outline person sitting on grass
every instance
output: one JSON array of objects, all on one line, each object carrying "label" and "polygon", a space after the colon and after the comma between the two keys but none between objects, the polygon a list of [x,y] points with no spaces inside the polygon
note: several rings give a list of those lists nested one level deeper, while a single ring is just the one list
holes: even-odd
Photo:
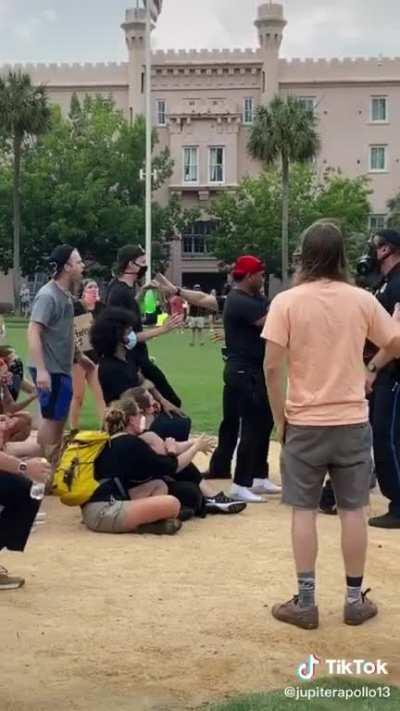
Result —
[{"label": "person sitting on grass", "polygon": [[22,412],[23,409],[29,406],[37,397],[36,393],[21,403],[16,403],[12,396],[10,389],[12,385],[12,374],[9,370],[9,366],[5,360],[0,359],[0,414],[8,415],[8,427],[6,437],[6,442],[23,442],[29,438],[32,426],[32,419],[29,413]]},{"label": "person sitting on grass", "polygon": [[[175,472],[171,472],[168,476],[170,491],[180,498],[182,504],[187,504],[186,499],[179,497],[183,482],[193,484],[204,499],[204,509],[206,513],[213,513],[232,514],[239,513],[246,508],[246,504],[227,497],[222,491],[216,494],[212,491],[193,461],[198,452],[210,453],[212,449],[211,438],[203,434],[199,437],[178,443],[173,437],[161,438],[153,431],[146,430],[146,419],[141,422],[141,431],[134,430],[135,422],[129,425],[130,431],[140,437],[156,454],[160,456],[177,458],[177,467]],[[118,405],[128,416],[130,412],[135,412],[138,406],[142,417],[145,417],[143,407],[149,409],[148,403],[152,398],[151,394],[145,391],[140,393],[140,389],[133,389],[123,395]],[[139,390],[139,399],[132,398],[132,393]],[[147,395],[149,397],[149,401],[145,400]],[[183,487],[185,493],[187,487]]]},{"label": "person sitting on grass", "polygon": [[[1,414],[0,419],[0,551],[4,548],[13,551],[24,551],[27,542],[35,519],[42,501],[31,497],[32,482],[46,482],[51,474],[51,469],[47,461],[41,458],[29,459],[25,461],[10,455],[3,451],[6,437],[10,427],[9,417]],[[0,565],[0,591],[18,589],[24,585],[25,580],[20,577],[10,577],[6,569]]]},{"label": "person sitting on grass", "polygon": [[[181,507],[177,498],[168,494],[168,487],[159,475],[160,467],[150,474],[143,452],[148,447],[138,439],[125,433],[126,415],[116,404],[105,412],[104,428],[111,438],[110,445],[105,448],[96,461],[95,466],[95,477],[101,483],[89,501],[82,508],[82,518],[87,527],[94,531],[104,533],[144,533],[173,535],[181,528],[181,522],[178,518]],[[140,429],[141,415],[136,407],[136,412],[130,416],[135,429]]]},{"label": "person sitting on grass", "polygon": [[160,438],[164,440],[170,437],[174,438],[178,442],[185,442],[190,438],[191,422],[190,418],[181,416],[171,415],[162,412],[159,404],[152,395],[153,384],[149,381],[145,381],[139,386],[128,390],[123,397],[134,397],[146,419],[146,429],[156,433]]},{"label": "person sitting on grass", "polygon": [[[14,348],[9,345],[0,346],[0,359],[4,360],[12,377],[10,384],[8,386],[9,390],[14,401],[17,402],[19,397],[22,392],[28,395],[36,395],[36,389],[33,384],[25,379],[24,367],[22,359],[17,354]],[[20,409],[23,409],[28,406],[25,402],[20,405]]]}]

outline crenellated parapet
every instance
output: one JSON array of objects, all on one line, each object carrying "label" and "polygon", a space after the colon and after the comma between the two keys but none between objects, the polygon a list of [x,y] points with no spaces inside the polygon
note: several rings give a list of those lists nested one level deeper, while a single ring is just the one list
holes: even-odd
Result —
[{"label": "crenellated parapet", "polygon": [[4,75],[10,71],[26,73],[30,75],[35,84],[45,84],[51,86],[73,86],[77,85],[92,86],[126,86],[128,82],[128,63],[76,63],[70,64],[62,63],[38,64],[28,63],[26,64],[5,64],[0,66],[0,74]]},{"label": "crenellated parapet", "polygon": [[279,83],[314,82],[385,82],[400,81],[400,57],[388,58],[380,56],[376,57],[367,57],[320,59],[307,58],[279,59]]},{"label": "crenellated parapet", "polygon": [[215,49],[211,50],[207,49],[171,50],[158,50],[153,53],[153,61],[154,65],[195,64],[218,64],[225,63],[229,64],[242,63],[253,63],[262,60],[259,48],[235,48],[233,49]]}]

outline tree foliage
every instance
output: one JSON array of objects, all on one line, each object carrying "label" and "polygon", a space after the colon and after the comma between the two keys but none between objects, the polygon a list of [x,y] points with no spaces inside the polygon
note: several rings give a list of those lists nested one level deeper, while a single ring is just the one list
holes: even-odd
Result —
[{"label": "tree foliage", "polygon": [[[14,283],[14,303],[18,304],[20,287],[21,215],[21,164],[25,154],[34,140],[48,130],[50,122],[50,110],[45,86],[36,87],[32,85],[31,79],[28,74],[10,72],[6,78],[0,77],[0,129],[3,152],[8,155],[12,168],[13,237],[12,256]],[[5,258],[8,264],[9,258],[9,252],[6,247]]]},{"label": "tree foliage", "polygon": [[[213,203],[212,214],[217,224],[213,242],[214,253],[222,262],[231,263],[239,254],[254,253],[265,259],[274,274],[281,276],[281,263],[280,259],[282,219],[281,205],[282,201],[282,188],[281,171],[275,168],[255,178],[248,178],[242,181],[237,191],[224,194]],[[289,197],[289,252],[291,257],[299,244],[299,239],[304,229],[317,219],[333,218],[339,221],[347,237],[347,249],[350,260],[353,264],[364,247],[370,210],[369,199],[370,191],[367,179],[363,177],[352,179],[344,177],[340,172],[329,169],[320,178],[311,166],[295,165],[292,169]]]},{"label": "tree foliage", "polygon": [[[117,249],[125,243],[144,243],[145,225],[144,201],[145,187],[139,176],[145,161],[145,122],[141,116],[131,126],[110,99],[99,96],[94,98],[86,97],[82,104],[74,95],[68,118],[63,118],[58,107],[53,108],[51,130],[31,147],[26,157],[23,176],[23,237],[22,263],[24,273],[32,273],[46,266],[46,257],[57,243],[70,242],[80,249],[84,256],[110,269]],[[153,212],[153,232],[155,244],[155,257],[164,261],[167,257],[167,241],[173,237],[173,227],[181,221],[191,220],[191,214],[182,211],[173,199],[165,208],[155,204]],[[172,162],[167,149],[156,151],[152,168],[158,173],[152,189],[158,190],[172,173]],[[5,236],[4,253],[0,251],[3,268],[9,266],[7,260],[10,226],[7,214],[0,220],[0,234]],[[9,167],[5,166],[0,176],[0,206],[6,202],[9,188]],[[153,145],[157,145],[157,134],[153,133]]]},{"label": "tree foliage", "polygon": [[263,106],[258,109],[248,144],[248,149],[251,156],[261,162],[266,166],[280,164],[282,188],[281,193],[281,236],[282,270],[283,282],[287,283],[289,260],[289,243],[288,245],[290,214],[290,169],[293,164],[304,164],[314,159],[320,149],[320,141],[317,131],[317,119],[314,111],[309,109],[295,97],[289,96],[285,98],[276,96],[269,105]]}]

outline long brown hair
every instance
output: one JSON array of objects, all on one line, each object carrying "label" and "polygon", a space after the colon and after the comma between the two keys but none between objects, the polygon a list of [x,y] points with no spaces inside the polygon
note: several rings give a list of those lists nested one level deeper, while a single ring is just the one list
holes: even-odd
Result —
[{"label": "long brown hair", "polygon": [[338,224],[333,220],[319,220],[306,229],[302,236],[302,245],[300,266],[292,281],[294,285],[325,279],[349,283],[351,282],[348,272],[344,243],[344,236]]},{"label": "long brown hair", "polygon": [[125,431],[129,421],[129,418],[139,415],[139,408],[136,402],[133,398],[127,398],[113,403],[107,408],[104,416],[103,425],[103,429],[111,436]]}]

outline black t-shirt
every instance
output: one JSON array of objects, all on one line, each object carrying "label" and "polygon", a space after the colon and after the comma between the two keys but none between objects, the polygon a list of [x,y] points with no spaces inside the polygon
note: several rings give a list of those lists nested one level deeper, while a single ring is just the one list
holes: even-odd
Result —
[{"label": "black t-shirt", "polygon": [[8,388],[14,401],[17,402],[24,378],[24,366],[22,361],[20,358],[16,358],[9,366],[8,370],[12,375],[12,384],[8,386]]},{"label": "black t-shirt", "polygon": [[267,300],[261,296],[252,296],[238,289],[232,289],[226,299],[223,313],[226,347],[226,353],[228,362],[236,366],[262,368],[265,351],[265,341],[261,337],[262,327],[254,325],[267,314]]},{"label": "black t-shirt", "polygon": [[137,387],[139,384],[138,372],[134,361],[130,359],[125,361],[113,356],[111,357],[104,357],[100,359],[98,375],[103,394],[104,400],[107,405],[111,402],[120,398],[123,393],[130,388]]},{"label": "black t-shirt", "polygon": [[[131,287],[118,279],[114,279],[109,285],[106,298],[106,302],[107,306],[123,308],[129,310],[133,316],[134,320],[133,328],[136,333],[142,332],[143,328],[140,309],[135,296],[135,287]],[[140,368],[150,360],[146,343],[138,343],[132,354]]]},{"label": "black t-shirt", "polygon": [[[178,468],[177,458],[173,455],[157,455],[148,444],[137,436],[127,434],[123,434],[112,439],[99,456],[95,464],[95,477],[97,481],[105,480],[96,491],[89,502],[107,501],[112,496],[118,500],[128,500],[128,489],[155,479],[162,479],[166,477],[174,477]],[[118,483],[114,481],[118,478]]]},{"label": "black t-shirt", "polygon": [[[375,294],[376,297],[380,303],[390,315],[393,315],[396,303],[400,303],[400,264],[398,264],[390,271],[380,283]],[[400,360],[394,360],[386,366],[384,370],[391,369],[391,370],[395,369],[398,376],[400,373]]]}]

